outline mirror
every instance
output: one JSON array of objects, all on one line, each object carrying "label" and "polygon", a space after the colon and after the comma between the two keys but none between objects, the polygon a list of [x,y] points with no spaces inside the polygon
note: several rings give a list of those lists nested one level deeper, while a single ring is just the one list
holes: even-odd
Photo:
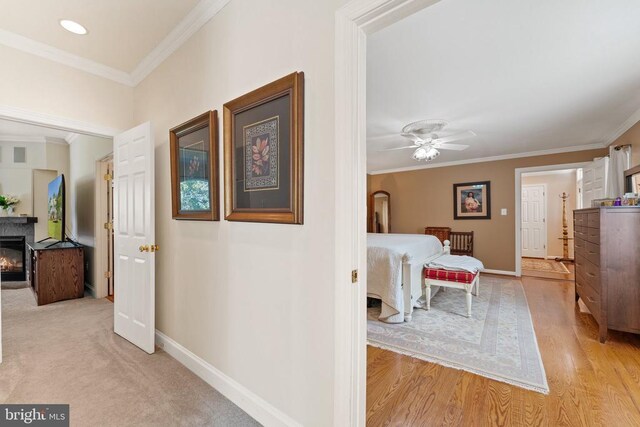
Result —
[{"label": "mirror", "polygon": [[376,233],[391,233],[390,214],[390,194],[385,191],[377,191],[372,193],[370,197],[371,223],[371,232]]}]

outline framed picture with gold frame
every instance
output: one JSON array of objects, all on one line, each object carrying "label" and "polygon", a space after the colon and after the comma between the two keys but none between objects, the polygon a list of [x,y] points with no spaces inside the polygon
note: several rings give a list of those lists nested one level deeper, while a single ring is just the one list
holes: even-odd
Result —
[{"label": "framed picture with gold frame", "polygon": [[236,221],[303,224],[303,177],[304,117],[303,111],[304,99],[304,73],[295,72],[224,104],[224,159],[225,181],[225,220]]},{"label": "framed picture with gold frame", "polygon": [[491,206],[490,181],[483,181],[479,182],[473,182],[453,184],[454,212],[454,220],[473,219],[491,219]]},{"label": "framed picture with gold frame", "polygon": [[172,194],[172,218],[180,220],[196,220],[219,221],[219,173],[217,111],[213,110],[205,113],[171,129],[170,134],[171,186]]}]

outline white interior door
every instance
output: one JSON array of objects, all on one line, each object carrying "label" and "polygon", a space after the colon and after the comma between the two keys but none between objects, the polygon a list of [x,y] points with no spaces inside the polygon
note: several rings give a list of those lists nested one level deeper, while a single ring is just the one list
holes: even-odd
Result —
[{"label": "white interior door", "polygon": [[608,170],[608,157],[603,157],[605,158],[596,159],[583,169],[583,178],[582,187],[583,201],[582,206],[585,208],[591,207],[591,200],[604,198],[606,194]]},{"label": "white interior door", "polygon": [[114,301],[114,331],[148,353],[154,353],[155,319],[155,275],[154,172],[154,146],[151,135],[151,126],[148,122],[114,137],[114,274],[115,278]]},{"label": "white interior door", "polygon": [[522,256],[540,258],[546,258],[546,243],[547,238],[546,227],[546,192],[545,185],[532,185],[528,186],[522,186],[521,210],[522,224],[521,230],[522,234]]}]

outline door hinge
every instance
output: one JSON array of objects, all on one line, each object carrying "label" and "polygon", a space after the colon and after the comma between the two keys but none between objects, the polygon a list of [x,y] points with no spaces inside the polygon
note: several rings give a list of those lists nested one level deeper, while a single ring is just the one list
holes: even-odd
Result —
[{"label": "door hinge", "polygon": [[352,270],[351,277],[352,283],[357,283],[358,281],[358,270],[356,269],[357,270]]},{"label": "door hinge", "polygon": [[113,223],[111,222],[108,222],[104,223],[104,229],[109,230],[111,230],[113,227]]},{"label": "door hinge", "polygon": [[110,271],[105,271],[104,274],[104,278],[108,279],[112,278],[112,272]]},{"label": "door hinge", "polygon": [[108,173],[104,175],[103,178],[106,181],[111,181],[113,179],[113,175],[110,173]]}]

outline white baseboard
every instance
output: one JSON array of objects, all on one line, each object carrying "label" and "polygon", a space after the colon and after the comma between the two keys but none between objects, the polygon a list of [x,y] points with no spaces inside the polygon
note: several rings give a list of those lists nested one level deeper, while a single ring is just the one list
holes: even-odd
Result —
[{"label": "white baseboard", "polygon": [[481,271],[484,273],[496,274],[498,275],[517,276],[516,273],[517,272],[511,271],[496,270],[490,269],[485,269]]},{"label": "white baseboard", "polygon": [[300,426],[302,425],[267,402],[190,351],[156,329],[156,344],[166,352],[226,397],[260,423],[266,426]]}]

